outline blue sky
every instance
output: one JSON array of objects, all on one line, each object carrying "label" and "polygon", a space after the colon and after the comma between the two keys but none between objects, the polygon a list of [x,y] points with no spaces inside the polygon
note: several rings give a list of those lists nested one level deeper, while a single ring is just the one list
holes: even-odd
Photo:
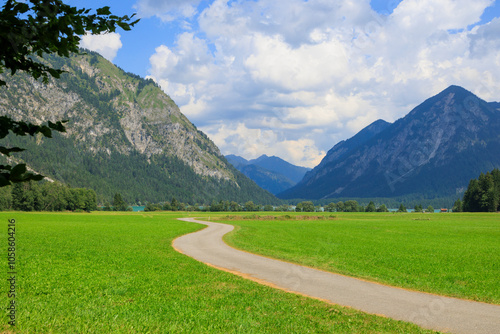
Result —
[{"label": "blue sky", "polygon": [[297,165],[315,167],[331,147],[378,119],[392,122],[404,116],[415,106],[453,84],[462,86],[488,101],[500,101],[500,0],[388,0],[233,0],[127,0],[99,1],[71,1],[78,6],[96,8],[108,5],[113,13],[122,15],[137,12],[142,21],[130,32],[119,31],[114,35],[85,38],[84,46],[99,52],[127,71],[153,78],[174,100],[186,116],[218,145],[223,154],[236,154],[251,160],[262,154],[276,155]]}]

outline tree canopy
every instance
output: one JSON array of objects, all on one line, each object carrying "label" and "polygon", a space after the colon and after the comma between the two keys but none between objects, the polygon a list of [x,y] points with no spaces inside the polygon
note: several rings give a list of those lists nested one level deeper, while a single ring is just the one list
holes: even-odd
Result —
[{"label": "tree canopy", "polygon": [[[46,54],[55,54],[65,57],[69,57],[71,53],[78,53],[81,36],[87,33],[98,34],[115,31],[117,27],[128,30],[138,22],[132,20],[133,16],[120,16],[112,15],[108,6],[100,8],[94,12],[90,9],[78,8],[66,4],[59,0],[35,0],[23,1],[7,0],[0,11],[0,74],[9,71],[12,76],[18,71],[22,71],[35,79],[41,78],[46,84],[50,77],[59,78],[63,70],[50,67],[44,62],[42,57]],[[49,122],[45,125],[38,125],[23,121],[18,121],[6,116],[0,116],[0,139],[4,138],[11,132],[18,136],[32,136],[40,134],[48,138],[52,138],[52,131],[65,132],[65,121]],[[16,183],[34,180],[41,180],[44,176],[29,172],[25,164],[19,164],[15,166],[7,165],[0,165],[0,187]],[[7,156],[12,153],[24,151],[22,148],[0,146],[0,153]],[[6,82],[0,78],[0,86],[5,86]]]},{"label": "tree canopy", "polygon": [[82,188],[71,188],[57,182],[26,182],[24,183],[16,183],[14,186],[1,188],[0,195],[0,210],[41,211],[63,211],[67,210],[74,211],[92,211],[97,209],[97,198],[94,190]]},{"label": "tree canopy", "polygon": [[127,211],[128,205],[123,199],[120,193],[116,193],[114,196],[113,201],[113,210],[116,211]]},{"label": "tree canopy", "polygon": [[493,169],[491,172],[481,173],[478,179],[474,179],[470,180],[468,187],[464,194],[461,209],[466,212],[494,212],[500,210],[500,169]]}]

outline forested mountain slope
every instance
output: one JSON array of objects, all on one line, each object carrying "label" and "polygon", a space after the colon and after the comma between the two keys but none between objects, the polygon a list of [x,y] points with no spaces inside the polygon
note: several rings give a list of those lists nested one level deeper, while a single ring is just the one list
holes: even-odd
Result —
[{"label": "forested mountain slope", "polygon": [[184,116],[174,102],[154,82],[123,71],[96,53],[87,51],[82,55],[73,55],[69,58],[49,57],[44,59],[53,66],[68,71],[58,79],[53,79],[46,85],[21,74],[13,76],[2,75],[8,86],[0,88],[0,114],[37,123],[67,119],[67,134],[56,133],[52,139],[8,136],[3,144],[20,146],[28,150],[14,155],[14,162],[24,161],[35,171],[75,187],[88,187],[94,189],[101,200],[110,200],[115,192],[120,192],[128,202],[150,201],[157,202],[169,200],[173,197],[188,203],[209,203],[214,200],[254,201],[258,203],[269,203],[277,201],[271,194],[263,190],[228,163],[214,143]]}]

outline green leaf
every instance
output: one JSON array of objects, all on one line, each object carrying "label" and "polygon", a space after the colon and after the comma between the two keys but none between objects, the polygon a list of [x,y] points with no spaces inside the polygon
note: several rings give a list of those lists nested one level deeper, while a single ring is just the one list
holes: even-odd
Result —
[{"label": "green leaf", "polygon": [[27,171],[26,164],[19,164],[15,166],[14,166],[11,171],[11,177],[18,178]]},{"label": "green leaf", "polygon": [[122,28],[122,29],[126,31],[130,31],[131,29],[130,25],[127,23],[118,21],[118,22],[115,23]]},{"label": "green leaf", "polygon": [[110,8],[109,6],[105,6],[105,7],[100,8],[96,11],[98,15],[111,15]]},{"label": "green leaf", "polygon": [[42,126],[41,128],[40,126],[39,132],[43,134],[44,136],[48,138],[52,138],[52,132],[50,128],[46,126]]},{"label": "green leaf", "polygon": [[2,187],[7,186],[11,184],[9,180],[4,176],[4,173],[1,173],[0,176],[0,187]]},{"label": "green leaf", "polygon": [[67,123],[68,121],[69,120],[64,120],[62,121],[58,121],[55,123],[53,123],[49,121],[48,124],[49,128],[50,128],[53,130],[60,132],[66,132],[66,127],[65,129],[64,123]]},{"label": "green leaf", "polygon": [[44,179],[45,177],[45,176],[38,174],[31,174],[31,173],[27,176],[29,176],[30,180],[36,181],[40,181]]},{"label": "green leaf", "polygon": [[0,153],[6,155],[6,156],[10,156],[10,152],[11,153],[21,152],[25,150],[23,149],[18,147],[8,148],[1,146],[0,147]]}]

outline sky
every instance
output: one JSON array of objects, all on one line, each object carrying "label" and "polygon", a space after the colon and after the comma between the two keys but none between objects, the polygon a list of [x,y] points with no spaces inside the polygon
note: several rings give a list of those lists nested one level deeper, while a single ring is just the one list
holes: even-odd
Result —
[{"label": "sky", "polygon": [[114,14],[122,15],[136,13],[141,20],[131,31],[121,31],[103,36],[85,36],[80,45],[98,52],[125,70],[155,80],[176,103],[191,122],[210,137],[225,155],[234,154],[250,159],[266,154],[278,156],[296,165],[314,167],[336,143],[349,138],[378,118],[392,122],[404,116],[420,103],[451,85],[462,86],[488,101],[500,101],[500,0],[277,0],[145,0],[73,1],[76,6],[95,9],[108,4]]}]

